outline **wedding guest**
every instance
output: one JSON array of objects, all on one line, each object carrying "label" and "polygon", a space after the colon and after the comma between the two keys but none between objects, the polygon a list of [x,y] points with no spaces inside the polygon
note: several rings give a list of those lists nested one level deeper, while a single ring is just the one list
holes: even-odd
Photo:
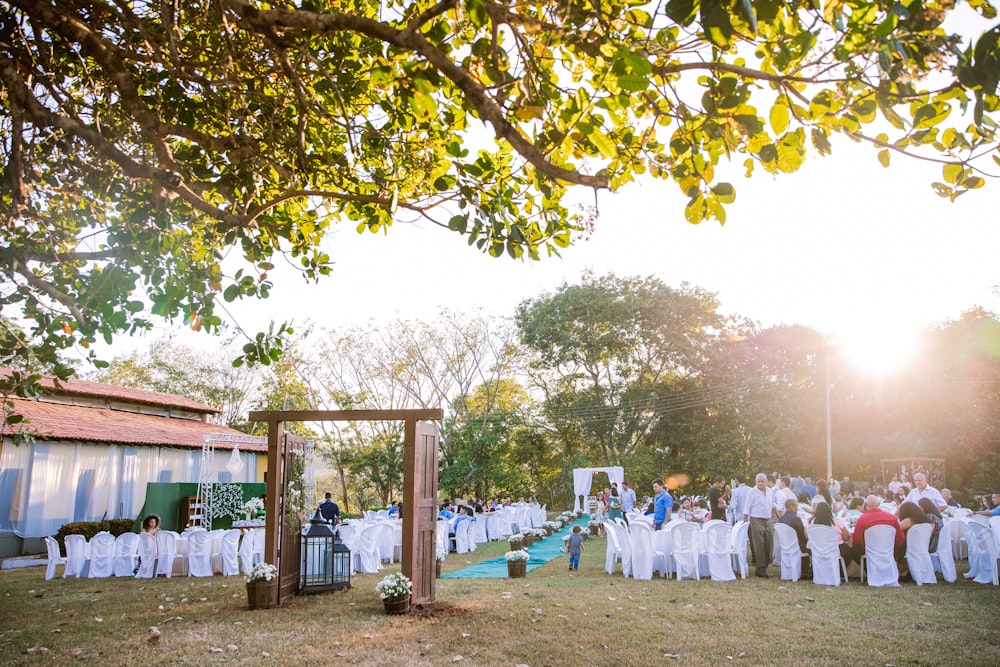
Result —
[{"label": "wedding guest", "polygon": [[582,529],[579,524],[575,524],[567,541],[567,549],[569,553],[569,569],[574,571],[579,569],[579,564],[581,555],[584,548],[583,544],[584,540],[582,533]]},{"label": "wedding guest", "polygon": [[716,475],[708,491],[708,508],[711,520],[726,520],[726,510],[727,504],[725,498],[725,477]]},{"label": "wedding guest", "polygon": [[842,521],[834,517],[829,505],[825,503],[820,503],[815,509],[815,515],[810,521],[810,526],[828,526],[834,528],[838,535],[838,544],[840,552],[846,563],[850,563],[852,557],[850,545],[850,533]]},{"label": "wedding guest", "polygon": [[906,497],[906,501],[916,503],[922,498],[929,498],[940,511],[947,509],[947,503],[938,490],[929,485],[926,473],[920,472],[914,473],[914,487]]},{"label": "wedding guest", "polygon": [[810,552],[807,545],[808,542],[804,525],[798,514],[798,500],[790,499],[786,501],[784,513],[778,519],[778,523],[786,525],[793,529],[798,540],[802,560],[801,567],[802,576],[808,579],[812,577],[811,570],[811,561],[809,557]]},{"label": "wedding guest", "polygon": [[993,493],[991,497],[993,507],[990,509],[979,511],[977,514],[991,517],[1000,516],[1000,493]]},{"label": "wedding guest", "polygon": [[925,514],[928,521],[934,526],[931,537],[929,541],[928,553],[936,553],[941,530],[943,527],[943,517],[930,499],[926,498],[921,498],[918,504]]},{"label": "wedding guest", "polygon": [[878,497],[870,494],[865,501],[865,510],[856,523],[852,537],[852,559],[858,562],[865,553],[864,533],[868,528],[878,525],[888,525],[894,528],[896,533],[894,541],[894,557],[897,562],[905,561],[905,537],[899,521],[895,515],[881,509],[881,503]]},{"label": "wedding guest", "polygon": [[663,480],[658,478],[652,484],[655,495],[653,500],[654,506],[654,530],[660,530],[669,520],[673,504],[673,500],[666,489]]},{"label": "wedding guest", "polygon": [[626,514],[630,511],[635,508],[637,500],[635,491],[630,487],[629,483],[623,481],[621,495],[622,511]]},{"label": "wedding guest", "polygon": [[150,534],[155,536],[159,529],[160,525],[160,516],[151,513],[144,518],[141,524],[141,532]]},{"label": "wedding guest", "polygon": [[773,550],[773,529],[771,520],[776,513],[774,503],[774,490],[767,487],[768,479],[767,474],[759,473],[755,479],[755,485],[749,492],[742,519],[749,523],[749,530],[751,549],[754,559],[756,577],[770,578],[767,572],[767,566],[770,561]]},{"label": "wedding guest", "polygon": [[952,508],[957,508],[961,507],[959,503],[953,497],[950,489],[946,488],[941,488],[941,494],[945,501],[948,506]]}]

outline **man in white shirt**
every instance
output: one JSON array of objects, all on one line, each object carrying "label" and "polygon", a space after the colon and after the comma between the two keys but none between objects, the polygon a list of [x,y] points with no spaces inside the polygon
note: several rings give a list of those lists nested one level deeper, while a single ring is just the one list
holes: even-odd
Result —
[{"label": "man in white shirt", "polygon": [[914,482],[915,486],[907,496],[904,502],[912,502],[918,505],[920,498],[929,498],[934,505],[939,511],[943,512],[948,507],[947,503],[941,494],[936,488],[929,486],[926,474],[921,472],[914,473]]},{"label": "man in white shirt", "polygon": [[774,502],[774,490],[767,487],[768,479],[765,473],[759,473],[756,477],[756,484],[749,492],[743,516],[743,521],[749,521],[749,532],[755,567],[756,577],[769,578],[767,567],[773,551],[773,533],[772,518],[776,518],[776,512]]},{"label": "man in white shirt", "polygon": [[746,502],[747,495],[751,489],[744,483],[744,476],[739,474],[734,477],[734,486],[730,502],[730,506],[732,510],[734,520],[738,521],[743,519],[744,510]]},{"label": "man in white shirt", "polygon": [[634,491],[627,482],[623,481],[621,494],[622,511],[626,514],[634,508],[636,503],[636,495]]}]

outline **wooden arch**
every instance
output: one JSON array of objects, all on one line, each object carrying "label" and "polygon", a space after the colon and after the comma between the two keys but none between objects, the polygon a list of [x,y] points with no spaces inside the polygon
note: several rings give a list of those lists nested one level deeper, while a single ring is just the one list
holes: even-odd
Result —
[{"label": "wooden arch", "polygon": [[279,574],[278,605],[299,591],[299,556],[300,528],[287,522],[282,510],[287,490],[286,465],[291,446],[284,436],[284,422],[355,421],[404,421],[404,462],[402,572],[413,581],[412,604],[429,604],[435,602],[435,581],[438,451],[439,428],[434,423],[444,418],[442,409],[401,409],[397,410],[283,411],[256,411],[249,414],[250,421],[268,423],[268,451],[266,515],[272,518],[267,522],[264,560],[277,566]]}]

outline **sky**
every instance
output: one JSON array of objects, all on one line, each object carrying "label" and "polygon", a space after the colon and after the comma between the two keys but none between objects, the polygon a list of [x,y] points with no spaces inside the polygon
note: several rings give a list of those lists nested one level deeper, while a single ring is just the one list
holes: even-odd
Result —
[{"label": "sky", "polygon": [[276,285],[268,301],[236,306],[231,312],[245,329],[256,331],[271,319],[328,326],[405,318],[433,319],[438,307],[511,315],[519,302],[553,291],[563,282],[577,283],[584,271],[658,277],[673,287],[685,281],[717,293],[723,313],[744,315],[765,325],[804,324],[841,338],[897,336],[951,318],[976,305],[1000,311],[1000,262],[996,261],[1000,240],[1000,183],[992,181],[952,203],[933,194],[929,183],[940,178],[940,165],[895,158],[889,170],[879,166],[873,148],[840,140],[829,157],[811,157],[798,173],[773,176],[759,171],[747,180],[737,164],[727,174],[738,190],[724,227],[713,221],[691,226],[682,215],[686,200],[672,182],[654,181],[632,185],[617,193],[600,193],[598,201],[600,212],[593,235],[563,251],[562,257],[533,262],[489,257],[466,245],[464,236],[426,224],[396,224],[387,234],[357,234],[350,224],[338,226],[326,245],[335,263],[332,276],[318,285],[307,285],[293,272],[271,272]]}]

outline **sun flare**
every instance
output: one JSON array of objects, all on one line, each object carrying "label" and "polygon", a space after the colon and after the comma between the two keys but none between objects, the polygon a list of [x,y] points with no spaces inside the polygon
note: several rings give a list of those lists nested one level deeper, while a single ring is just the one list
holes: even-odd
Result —
[{"label": "sun flare", "polygon": [[886,326],[875,326],[852,332],[841,337],[840,344],[848,359],[858,367],[873,374],[883,374],[901,367],[911,359],[915,351],[917,336],[915,332]]}]

